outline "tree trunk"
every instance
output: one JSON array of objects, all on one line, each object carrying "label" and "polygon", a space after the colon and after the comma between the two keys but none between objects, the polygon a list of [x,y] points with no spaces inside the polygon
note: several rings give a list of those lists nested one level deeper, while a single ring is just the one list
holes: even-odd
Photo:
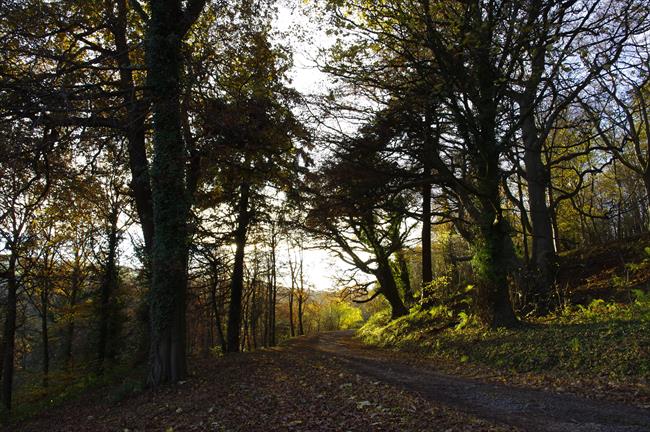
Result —
[{"label": "tree trunk", "polygon": [[493,212],[485,208],[485,217],[480,225],[473,263],[477,289],[477,312],[482,321],[491,328],[516,326],[518,322],[513,310],[509,295],[508,282],[507,278],[510,267],[511,254],[509,253],[510,241],[507,222]]},{"label": "tree trunk", "polygon": [[522,178],[519,167],[520,167],[520,162],[519,153],[515,151],[517,180],[517,186],[518,198],[521,204],[520,209],[520,220],[522,231],[522,238],[524,265],[528,267],[530,260],[527,229],[528,223],[528,216],[524,204],[523,192],[522,183]]},{"label": "tree trunk", "polygon": [[[552,223],[546,200],[546,192],[548,185],[545,166],[542,160],[541,143],[533,115],[529,114],[522,119],[522,136],[524,143],[524,161],[526,169],[526,177],[528,189],[528,200],[530,209],[532,246],[531,262],[535,275],[530,288],[532,296],[539,312],[544,313],[548,311],[551,294],[551,287],[553,283],[553,271],[555,260],[555,252]],[[532,105],[522,104],[521,110],[532,110]]]},{"label": "tree trunk", "polygon": [[294,306],[294,299],[297,288],[298,283],[297,279],[298,279],[297,269],[296,267],[298,262],[294,262],[291,257],[291,251],[289,248],[288,253],[289,257],[288,262],[290,277],[290,285],[288,300],[289,314],[290,332],[290,336],[294,338],[295,334],[294,313],[293,314]]},{"label": "tree trunk", "polygon": [[269,346],[270,333],[270,307],[269,309],[270,301],[270,287],[267,283],[265,295],[265,305],[263,313],[263,338],[262,343],[265,347]]},{"label": "tree trunk", "polygon": [[304,315],[304,294],[301,292],[298,297],[298,335],[302,336],[302,335],[306,334],[304,332],[304,325],[303,321]]},{"label": "tree trunk", "polygon": [[378,262],[377,277],[383,294],[391,306],[391,318],[395,319],[408,314],[408,310],[405,306],[400,296],[390,264],[387,257],[378,257]]},{"label": "tree trunk", "polygon": [[220,346],[223,352],[227,351],[226,339],[225,339],[223,331],[221,322],[220,313],[217,301],[216,294],[218,283],[218,281],[215,276],[211,285],[211,293],[210,291],[211,299],[211,303],[213,312],[215,319],[215,324],[219,341]]},{"label": "tree trunk", "polygon": [[298,308],[298,333],[300,336],[304,335],[303,317],[304,313],[305,292],[304,285],[304,269],[303,264],[304,262],[303,257],[301,252],[299,267],[299,283]]},{"label": "tree trunk", "polygon": [[145,123],[147,112],[147,103],[138,98],[133,74],[133,70],[127,36],[127,0],[119,0],[116,2],[117,8],[117,18],[111,27],[115,45],[115,58],[119,68],[119,84],[126,110],[126,119],[125,126],[128,145],[129,165],[131,176],[130,188],[133,192],[134,200],[144,238],[146,256],[149,257],[152,248],[154,229],[153,203],[148,161],[146,152]]},{"label": "tree trunk", "polygon": [[[422,195],[422,228],[421,237],[422,282],[422,287],[432,282],[433,278],[432,267],[432,251],[431,228],[431,202],[432,196],[431,189],[431,185],[428,181],[423,184]],[[421,158],[423,166],[423,176],[427,179],[431,174],[432,166],[432,153],[436,147],[431,132],[431,126],[433,122],[433,114],[428,106],[425,113],[425,124],[424,139]]]},{"label": "tree trunk", "polygon": [[[502,214],[500,186],[502,174],[500,163],[501,149],[496,135],[498,106],[495,83],[497,79],[491,56],[491,36],[487,27],[477,27],[478,46],[471,53],[476,65],[476,75],[480,77],[476,102],[477,122],[479,129],[474,136],[475,151],[469,154],[476,172],[477,203],[478,207],[473,213],[474,222],[477,226],[476,250],[473,261],[477,286],[477,311],[480,318],[490,327],[512,327],[518,324],[510,299],[507,276],[511,268],[511,241],[507,223]],[[472,3],[472,14],[481,15],[474,2]]]},{"label": "tree trunk", "polygon": [[295,336],[295,332],[294,315],[293,311],[294,297],[294,281],[292,281],[292,285],[291,289],[289,293],[289,297],[288,302],[289,310],[290,332],[290,336],[293,337]]},{"label": "tree trunk", "polygon": [[[552,223],[546,199],[546,192],[549,187],[550,178],[546,176],[546,168],[542,159],[542,151],[546,136],[541,136],[540,130],[537,126],[535,117],[538,91],[544,71],[547,48],[543,40],[531,40],[528,52],[531,62],[528,79],[524,83],[524,89],[520,97],[519,104],[522,138],[524,146],[524,159],[530,211],[532,244],[531,261],[534,274],[532,285],[529,289],[538,312],[543,313],[549,311],[551,296],[551,287],[554,281],[553,270],[556,259],[553,235]],[[533,2],[529,5],[530,9],[529,13],[536,19],[540,11],[541,4]]]},{"label": "tree trunk", "polygon": [[251,336],[252,348],[253,350],[257,349],[257,339],[256,335],[257,329],[257,301],[255,281],[256,277],[253,279],[252,288],[251,307],[250,320]]},{"label": "tree trunk", "polygon": [[7,298],[5,318],[3,333],[3,343],[4,345],[2,375],[2,404],[7,411],[11,410],[14,367],[15,343],[16,320],[17,302],[16,255],[12,247],[8,263],[7,276]]},{"label": "tree trunk", "polygon": [[[650,162],[649,162],[644,173],[643,178],[643,183],[645,187],[646,199],[645,198],[646,212],[647,212],[650,207]],[[649,230],[650,228],[650,227],[646,226],[644,230]]]},{"label": "tree trunk", "polygon": [[243,183],[240,188],[241,190],[238,213],[237,226],[235,233],[235,241],[236,247],[233,271],[231,284],[230,301],[227,334],[227,352],[239,352],[240,344],[241,321],[244,269],[244,260],[245,248],[247,237],[247,231],[250,220],[250,214],[248,209],[249,203],[250,184]]},{"label": "tree trunk", "polygon": [[108,253],[100,292],[99,311],[99,334],[97,350],[97,371],[99,375],[103,374],[105,362],[107,358],[112,358],[112,348],[109,353],[109,346],[113,345],[115,341],[111,336],[114,317],[113,294],[117,287],[117,268],[116,259],[118,243],[118,211],[115,207],[109,215],[108,244]]},{"label": "tree trunk", "polygon": [[433,280],[432,267],[432,253],[431,230],[431,184],[425,184],[423,188],[422,199],[423,210],[422,221],[421,246],[422,272],[422,286],[429,284]]},{"label": "tree trunk", "polygon": [[63,359],[66,367],[71,368],[72,366],[72,352],[74,340],[75,326],[75,317],[74,317],[78,294],[81,282],[81,267],[79,253],[76,249],[75,252],[75,259],[71,277],[70,298],[69,302],[70,316],[69,321],[66,327],[63,351]]},{"label": "tree trunk", "polygon": [[271,243],[270,266],[270,295],[269,314],[270,320],[269,324],[270,332],[270,336],[269,345],[274,347],[277,343],[276,324],[277,285],[277,275],[276,271],[277,261],[276,253],[277,243],[275,227],[274,225],[271,234]]},{"label": "tree trunk", "polygon": [[242,340],[239,348],[243,351],[245,350],[250,351],[251,349],[249,330],[250,322],[250,318],[249,309],[250,309],[248,301],[244,301],[242,309],[242,314],[244,318],[243,323],[243,331]]},{"label": "tree trunk", "polygon": [[397,259],[399,268],[399,275],[401,283],[404,293],[404,303],[408,306],[413,305],[415,301],[414,298],[413,291],[411,286],[408,265],[404,253],[404,249],[399,249],[396,254]]},{"label": "tree trunk", "polygon": [[43,372],[42,383],[42,387],[48,387],[49,370],[50,362],[49,340],[48,323],[49,293],[49,281],[45,281],[41,291],[40,299],[41,301],[41,328],[42,350],[42,374]]},{"label": "tree trunk", "polygon": [[151,170],[151,179],[154,227],[151,266],[150,316],[151,342],[148,384],[155,386],[169,382],[176,382],[186,377],[186,327],[185,318],[187,281],[188,233],[187,222],[189,211],[189,198],[186,191],[185,178],[187,155],[181,132],[180,107],[180,88],[182,64],[181,43],[183,29],[179,28],[183,17],[180,0],[159,1],[151,0],[146,52],[147,79],[153,102],[153,144],[154,154]]}]

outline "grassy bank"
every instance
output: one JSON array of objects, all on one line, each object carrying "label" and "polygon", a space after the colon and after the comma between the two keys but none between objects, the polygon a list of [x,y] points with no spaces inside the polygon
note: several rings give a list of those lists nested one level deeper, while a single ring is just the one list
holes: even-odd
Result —
[{"label": "grassy bank", "polygon": [[454,315],[443,306],[428,310],[412,309],[410,315],[390,322],[387,312],[376,314],[359,330],[358,335],[364,342],[372,345],[422,353],[434,358],[465,365],[475,364],[502,370],[524,373],[531,372],[548,372],[576,378],[606,378],[618,381],[630,378],[646,380],[650,378],[650,295],[635,290],[635,300],[628,304],[617,303],[594,300],[587,306],[567,307],[559,313],[530,321],[520,328],[512,330],[507,329],[487,330],[476,324],[472,318],[464,314]]}]

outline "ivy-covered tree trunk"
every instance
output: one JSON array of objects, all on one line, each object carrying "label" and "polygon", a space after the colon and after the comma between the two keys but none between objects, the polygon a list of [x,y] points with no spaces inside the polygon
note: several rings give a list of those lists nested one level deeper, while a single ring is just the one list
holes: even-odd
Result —
[{"label": "ivy-covered tree trunk", "polygon": [[[499,154],[494,133],[485,132],[479,146],[481,158],[474,163],[479,167],[477,184],[479,188],[478,211],[474,221],[476,225],[475,248],[473,263],[476,281],[477,297],[477,312],[482,321],[491,328],[516,326],[518,321],[514,313],[509,294],[508,275],[512,267],[511,241],[508,223],[504,218],[501,206]],[[489,117],[486,122],[489,127],[491,122]],[[487,131],[495,129],[483,129]]]},{"label": "ivy-covered tree trunk", "polygon": [[181,133],[180,106],[179,97],[182,65],[181,52],[182,30],[179,25],[183,17],[180,0],[154,1],[150,2],[150,18],[147,39],[147,80],[153,101],[153,158],[151,170],[154,228],[151,269],[150,314],[151,343],[148,383],[154,386],[164,383],[178,381],[186,377],[185,328],[185,312],[188,250],[187,225],[189,206],[185,185],[186,152]]},{"label": "ivy-covered tree trunk", "polygon": [[415,302],[413,290],[411,285],[409,271],[404,249],[401,249],[396,252],[397,263],[399,274],[400,283],[403,291],[404,303],[408,306],[412,306]]},{"label": "ivy-covered tree trunk", "polygon": [[250,214],[248,209],[249,201],[250,185],[246,183],[241,185],[241,192],[238,211],[237,226],[235,233],[235,241],[236,247],[231,284],[230,303],[228,319],[227,338],[227,348],[228,352],[238,352],[240,348],[240,341],[242,306],[243,283],[244,275],[244,257],[247,235],[248,226],[250,221]]},{"label": "ivy-covered tree trunk", "polygon": [[508,283],[508,275],[511,255],[509,251],[510,241],[508,223],[494,212],[486,211],[485,217],[480,223],[473,263],[476,280],[477,297],[477,312],[482,321],[491,328],[516,326],[518,322],[513,310],[509,294]]},{"label": "ivy-covered tree trunk", "polygon": [[518,324],[509,296],[508,275],[512,268],[510,248],[511,243],[509,226],[503,215],[501,189],[502,172],[500,159],[503,145],[497,137],[497,122],[499,107],[499,99],[497,87],[498,75],[492,55],[493,48],[492,44],[493,36],[490,24],[485,21],[478,4],[472,4],[470,15],[478,42],[468,50],[474,63],[477,80],[477,88],[474,93],[477,130],[472,135],[470,161],[475,171],[476,201],[477,205],[473,218],[476,225],[475,252],[473,261],[477,288],[477,312],[484,323],[490,327],[512,327]]}]

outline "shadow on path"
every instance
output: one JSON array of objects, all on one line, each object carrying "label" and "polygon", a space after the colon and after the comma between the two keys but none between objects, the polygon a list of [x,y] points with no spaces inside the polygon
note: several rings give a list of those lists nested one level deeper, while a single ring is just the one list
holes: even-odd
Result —
[{"label": "shadow on path", "polygon": [[489,383],[442,373],[434,369],[434,365],[424,366],[415,366],[386,351],[364,346],[353,338],[353,331],[326,333],[296,340],[288,346],[293,350],[319,351],[334,356],[356,373],[414,392],[431,401],[437,402],[481,418],[520,428],[529,431],[575,431],[650,432],[650,411],[644,409],[618,403],[586,399],[577,396]]}]

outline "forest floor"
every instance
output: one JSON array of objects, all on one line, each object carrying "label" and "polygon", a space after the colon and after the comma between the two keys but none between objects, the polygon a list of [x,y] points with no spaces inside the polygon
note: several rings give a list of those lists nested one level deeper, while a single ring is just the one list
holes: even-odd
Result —
[{"label": "forest floor", "polygon": [[79,399],[44,412],[28,421],[11,426],[13,431],[204,431],[558,431],[650,431],[650,410],[628,404],[547,390],[500,384],[489,377],[452,374],[420,356],[367,347],[353,337],[353,332],[333,332],[310,337],[297,338],[282,347],[195,362],[193,373],[186,382],[152,391],[138,392],[115,399],[108,390],[98,390]]}]

